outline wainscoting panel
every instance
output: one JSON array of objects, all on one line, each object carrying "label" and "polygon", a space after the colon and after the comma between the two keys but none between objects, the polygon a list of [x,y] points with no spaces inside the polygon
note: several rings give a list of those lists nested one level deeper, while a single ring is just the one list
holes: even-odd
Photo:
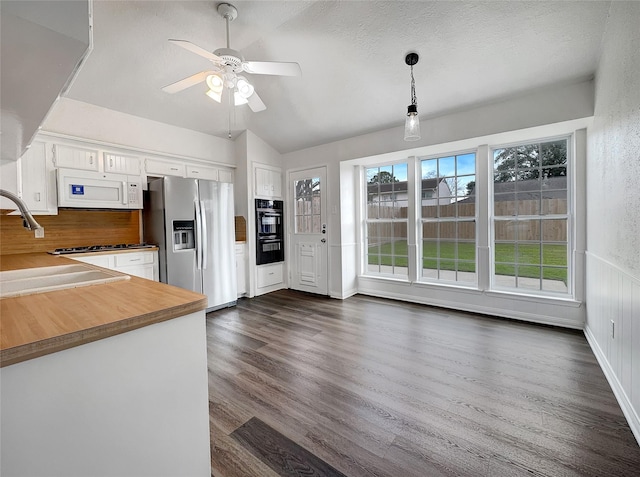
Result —
[{"label": "wainscoting panel", "polygon": [[587,315],[585,334],[614,392],[636,438],[640,442],[640,280],[612,264],[591,253],[587,253],[587,280],[586,287]]}]

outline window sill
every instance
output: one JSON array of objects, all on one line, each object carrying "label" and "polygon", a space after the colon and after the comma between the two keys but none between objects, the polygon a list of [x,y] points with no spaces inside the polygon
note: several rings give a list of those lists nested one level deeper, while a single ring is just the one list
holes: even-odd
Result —
[{"label": "window sill", "polygon": [[543,295],[525,294],[502,290],[487,290],[483,293],[488,297],[507,298],[516,298],[519,300],[527,301],[537,303],[545,302],[546,303],[552,303],[555,305],[566,306],[576,308],[580,307],[584,302],[577,301],[573,298],[568,296],[566,298],[555,296]]},{"label": "window sill", "polygon": [[389,275],[369,275],[363,274],[358,276],[359,279],[381,282],[391,282],[421,289],[442,290],[446,290],[450,292],[458,292],[471,295],[491,297],[505,299],[514,299],[538,304],[543,303],[574,308],[579,308],[584,302],[577,301],[571,297],[563,297],[544,295],[524,294],[503,290],[480,290],[474,285],[467,285],[451,283],[438,283],[423,281],[410,282],[409,280]]},{"label": "window sill", "polygon": [[404,283],[410,285],[411,283],[408,278],[402,278],[398,276],[393,275],[375,274],[377,275],[367,274],[360,274],[357,279],[368,279],[386,281],[391,281],[395,282]]}]

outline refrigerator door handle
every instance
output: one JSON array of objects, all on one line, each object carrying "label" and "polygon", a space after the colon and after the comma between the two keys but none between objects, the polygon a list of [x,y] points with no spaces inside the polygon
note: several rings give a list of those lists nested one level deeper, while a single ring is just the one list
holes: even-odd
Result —
[{"label": "refrigerator door handle", "polygon": [[203,244],[201,216],[200,203],[198,200],[195,200],[195,210],[196,232],[196,266],[198,270],[202,269],[202,252]]},{"label": "refrigerator door handle", "polygon": [[200,201],[200,211],[202,235],[202,243],[201,247],[202,253],[202,269],[206,269],[208,261],[208,232],[206,216],[206,210],[205,206],[204,201]]}]

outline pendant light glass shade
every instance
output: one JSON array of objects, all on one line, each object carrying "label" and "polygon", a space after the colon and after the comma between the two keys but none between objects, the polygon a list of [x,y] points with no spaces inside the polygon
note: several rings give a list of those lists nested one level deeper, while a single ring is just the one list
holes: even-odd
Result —
[{"label": "pendant light glass shade", "polygon": [[405,123],[404,141],[412,141],[420,139],[420,129],[419,118],[417,112],[417,105],[409,105]]},{"label": "pendant light glass shade", "polygon": [[405,59],[406,64],[411,67],[411,103],[407,109],[407,114],[405,122],[405,126],[404,141],[414,141],[420,139],[420,130],[419,117],[417,111],[417,100],[415,92],[415,82],[413,74],[413,65],[417,64],[419,58],[417,53],[409,53]]}]

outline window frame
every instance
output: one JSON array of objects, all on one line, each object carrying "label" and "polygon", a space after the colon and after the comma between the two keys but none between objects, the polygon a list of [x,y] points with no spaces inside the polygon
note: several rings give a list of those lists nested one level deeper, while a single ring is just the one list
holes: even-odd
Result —
[{"label": "window frame", "polygon": [[[416,213],[418,245],[417,252],[417,281],[421,283],[454,285],[453,286],[477,288],[479,281],[478,238],[479,227],[478,196],[475,193],[474,208],[474,215],[461,218],[457,215],[453,216],[426,218],[422,216],[422,200],[429,200],[422,197],[422,190],[420,186],[418,195]],[[461,222],[472,223],[474,227],[474,257],[475,277],[473,281],[462,281],[457,279],[458,271],[458,258],[455,259],[456,265],[456,279],[454,280],[439,277],[423,277],[424,241],[423,231],[425,223],[435,223],[439,225],[443,223],[455,223],[456,227]],[[422,165],[423,161],[462,156],[470,154],[474,155],[474,176],[477,190],[478,178],[478,164],[479,156],[477,148],[470,148],[456,151],[416,156],[416,167],[420,172],[416,180],[416,184],[422,184]],[[458,170],[456,161],[454,180],[458,180]],[[439,200],[439,194],[434,194],[430,199],[435,198]],[[436,270],[439,276],[441,270],[439,266]],[[443,180],[452,176],[443,176]],[[453,197],[458,197],[456,193]]]},{"label": "window frame", "polygon": [[[413,197],[415,187],[412,183],[411,175],[409,171],[411,170],[411,157],[406,157],[401,159],[368,164],[361,166],[360,184],[359,188],[362,192],[361,209],[362,226],[360,232],[362,248],[360,255],[361,259],[361,275],[371,277],[378,277],[403,281],[410,281],[411,271],[411,255],[409,248],[411,230],[410,217],[411,213],[409,209],[406,217],[402,218],[380,219],[381,218],[371,219],[368,216],[368,199],[367,176],[367,169],[376,168],[393,167],[401,165],[405,165],[407,169],[407,197],[408,209]],[[381,224],[388,223],[393,226],[397,223],[402,223],[406,224],[407,235],[406,239],[407,243],[407,275],[393,273],[377,272],[370,270],[368,261],[369,253],[368,228],[369,224]],[[382,202],[378,199],[377,203]],[[391,266],[395,268],[395,264]]]},{"label": "window frame", "polygon": [[[489,312],[539,321],[538,314],[517,309],[522,301],[559,308],[557,314],[564,317],[565,307],[576,308],[584,302],[585,284],[579,277],[586,263],[585,243],[586,223],[585,196],[586,177],[585,164],[587,141],[586,132],[593,118],[581,118],[561,122],[499,132],[430,145],[426,145],[341,161],[340,176],[348,180],[348,187],[341,190],[341,201],[353,202],[353,216],[345,209],[347,216],[341,220],[343,235],[353,241],[346,246],[354,252],[353,287],[350,292],[372,293],[377,296],[401,297],[418,302],[438,303],[446,307],[477,310],[479,306]],[[459,151],[470,151],[476,149],[476,158],[477,286],[464,286],[454,282],[420,281],[418,267],[420,259],[418,233],[419,225],[416,208],[420,200],[419,191],[410,196],[409,211],[409,282],[394,277],[368,274],[364,271],[363,208],[366,194],[363,195],[363,169],[373,166],[409,162],[409,175],[419,176],[417,157],[447,157]],[[492,208],[493,158],[490,149],[519,144],[535,143],[558,138],[569,138],[569,178],[567,195],[569,219],[568,226],[568,287],[560,293],[549,293],[542,291],[493,287],[491,283],[493,232],[490,218],[494,212]],[[574,318],[557,318],[559,323],[569,323]],[[548,322],[556,323],[555,318],[549,318]]]},{"label": "window frame", "polygon": [[[575,263],[573,257],[574,244],[576,230],[574,197],[576,193],[575,188],[575,164],[574,133],[569,133],[550,136],[538,137],[505,143],[489,144],[489,165],[488,198],[489,221],[488,226],[490,235],[489,240],[489,275],[490,291],[513,293],[520,295],[570,299],[575,298]],[[534,144],[541,144],[565,139],[567,146],[566,169],[566,194],[567,206],[565,214],[543,214],[541,210],[537,215],[527,215],[497,216],[495,212],[494,169],[495,165],[494,154],[496,150]],[[566,220],[567,227],[566,256],[566,269],[567,275],[566,292],[519,287],[497,284],[495,269],[496,239],[496,222],[505,222],[510,220],[520,222],[531,220]],[[542,248],[544,242],[541,230],[539,243]],[[518,267],[518,262],[514,262],[514,266]]]}]

